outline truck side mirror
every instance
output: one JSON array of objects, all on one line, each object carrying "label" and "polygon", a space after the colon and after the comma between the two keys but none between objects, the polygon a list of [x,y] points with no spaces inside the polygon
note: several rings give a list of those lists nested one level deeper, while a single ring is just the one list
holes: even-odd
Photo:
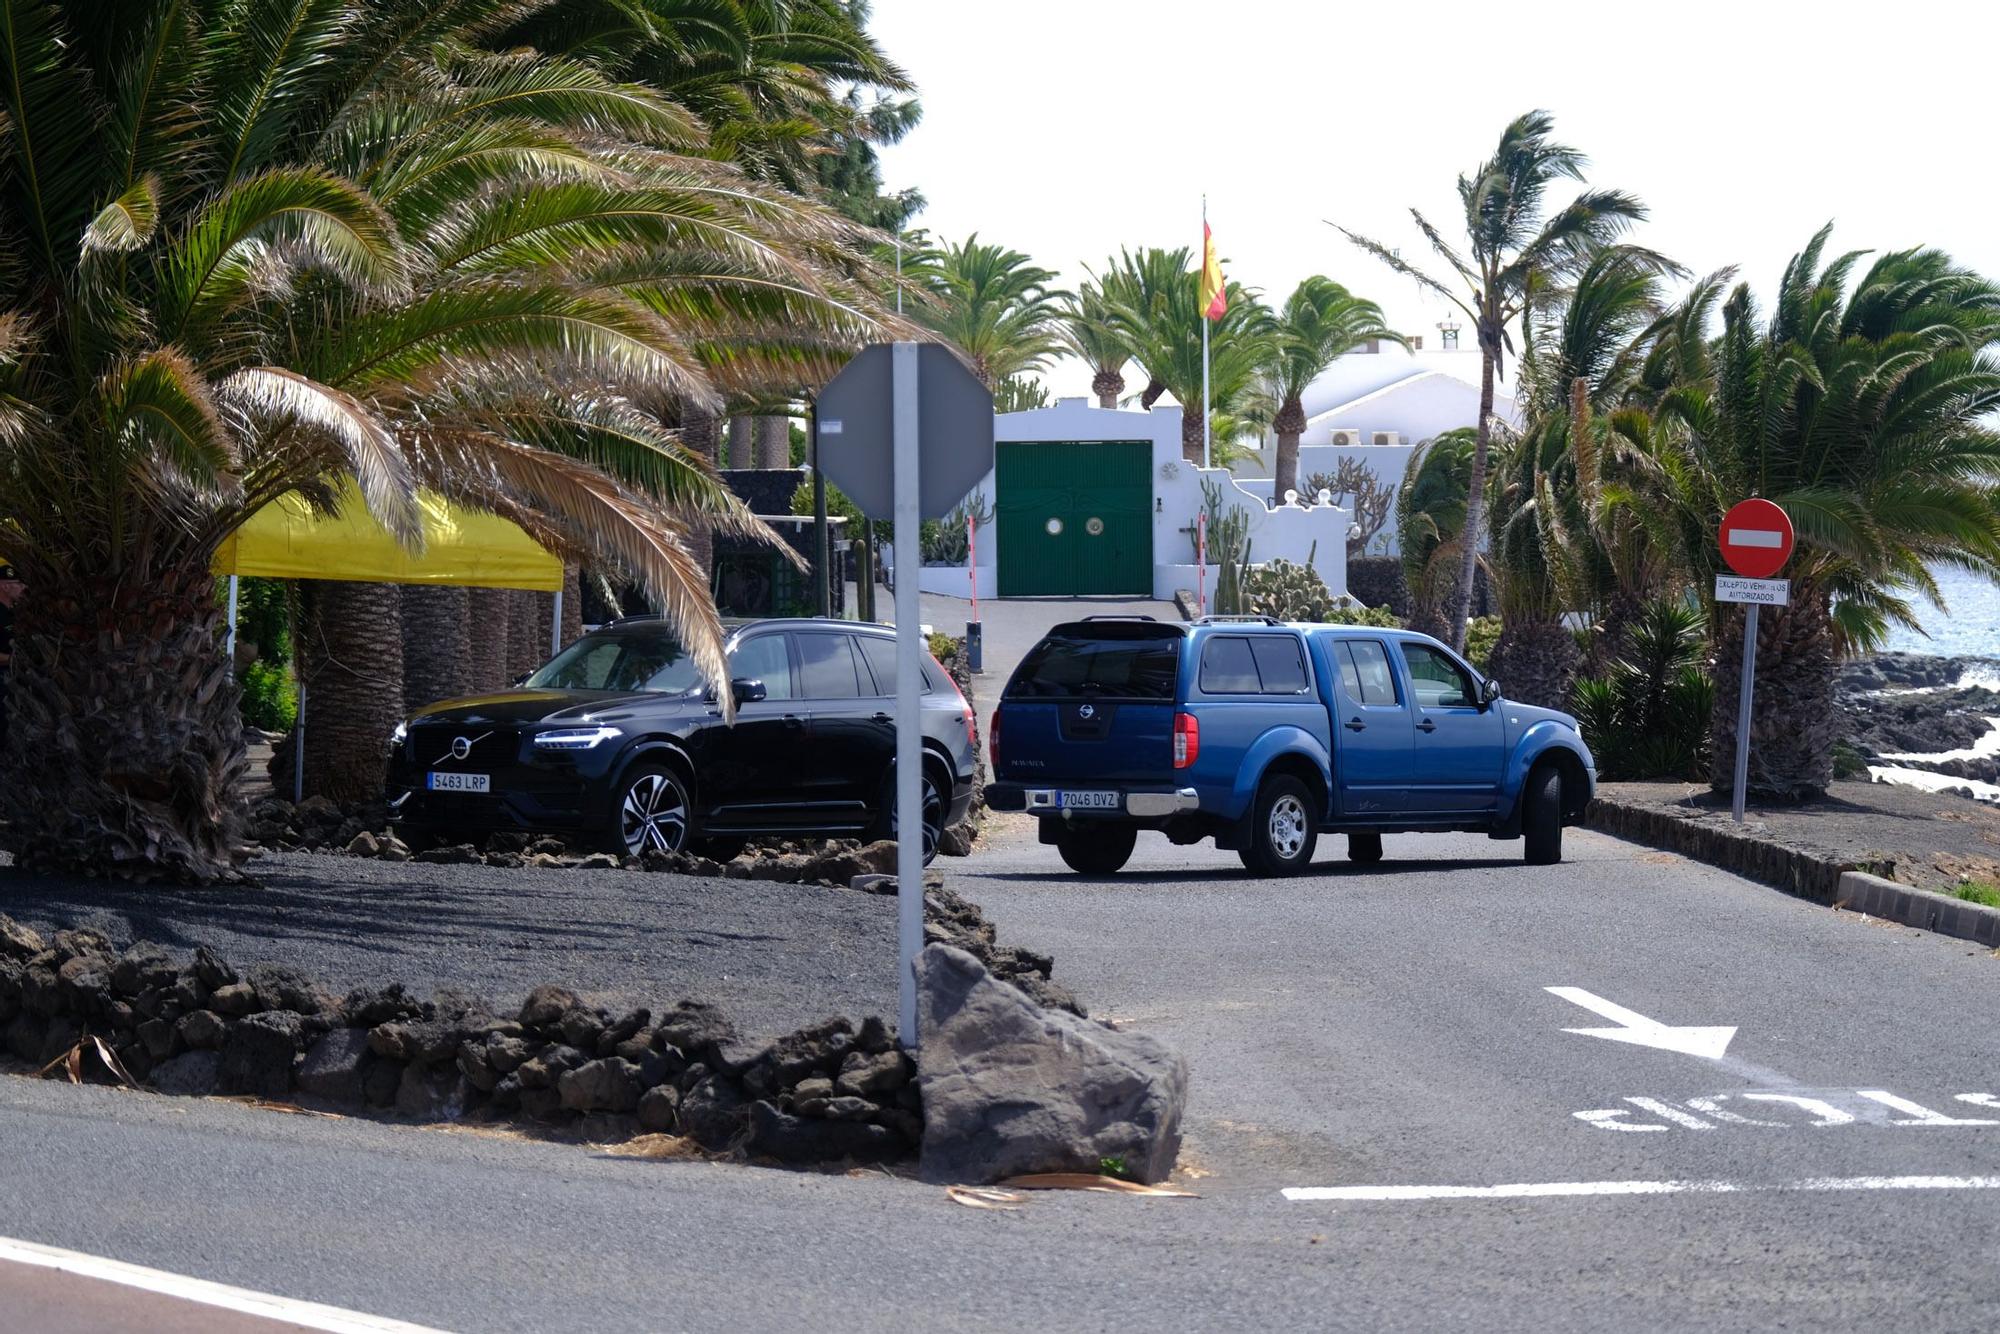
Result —
[{"label": "truck side mirror", "polygon": [[751,679],[736,679],[731,681],[731,689],[735,702],[739,705],[755,702],[763,702],[767,697],[767,687],[761,680]]},{"label": "truck side mirror", "polygon": [[1483,681],[1480,693],[1480,704],[1482,709],[1490,707],[1499,702],[1502,697],[1500,686],[1496,679],[1487,678]]}]

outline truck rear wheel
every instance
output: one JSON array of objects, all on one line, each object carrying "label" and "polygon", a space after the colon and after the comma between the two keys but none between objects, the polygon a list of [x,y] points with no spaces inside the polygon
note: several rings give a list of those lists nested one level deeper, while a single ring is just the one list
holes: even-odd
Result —
[{"label": "truck rear wheel", "polygon": [[1086,875],[1111,875],[1123,868],[1134,850],[1137,830],[1130,826],[1111,823],[1091,823],[1064,831],[1057,839],[1058,852],[1065,864],[1074,871]]},{"label": "truck rear wheel", "polygon": [[1553,765],[1543,765],[1531,772],[1523,793],[1524,861],[1530,865],[1552,865],[1562,861],[1562,782],[1559,770]]},{"label": "truck rear wheel", "polygon": [[1383,844],[1382,835],[1378,830],[1353,831],[1348,836],[1348,859],[1355,864],[1372,864],[1381,861],[1383,854]]},{"label": "truck rear wheel", "polygon": [[1294,776],[1282,774],[1265,779],[1252,806],[1247,842],[1238,853],[1246,868],[1258,875],[1268,877],[1290,876],[1310,865],[1318,837],[1316,804],[1307,785]]}]

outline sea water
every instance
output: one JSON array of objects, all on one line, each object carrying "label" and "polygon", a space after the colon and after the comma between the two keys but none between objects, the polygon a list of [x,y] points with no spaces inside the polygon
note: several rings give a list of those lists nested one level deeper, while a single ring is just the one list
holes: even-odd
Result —
[{"label": "sea water", "polygon": [[1982,576],[1953,570],[1940,570],[1933,572],[1945,607],[1939,608],[1918,598],[1917,610],[1923,633],[1901,628],[1892,629],[1885,646],[1887,650],[1948,656],[1979,656],[2000,657],[2000,588]]}]

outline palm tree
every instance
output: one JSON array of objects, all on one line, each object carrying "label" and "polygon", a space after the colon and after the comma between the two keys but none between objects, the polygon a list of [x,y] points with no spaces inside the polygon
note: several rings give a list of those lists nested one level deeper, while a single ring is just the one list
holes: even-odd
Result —
[{"label": "palm tree", "polygon": [[1457,600],[1449,582],[1457,573],[1468,522],[1470,483],[1477,434],[1469,428],[1457,428],[1420,443],[1411,453],[1396,500],[1397,532],[1405,578],[1412,598],[1411,628],[1437,635],[1443,628],[1444,603]]},{"label": "palm tree", "polygon": [[1624,627],[1646,599],[1663,592],[1662,582],[1676,573],[1670,543],[1657,542],[1653,517],[1631,503],[1627,480],[1651,462],[1625,433],[1640,414],[1627,409],[1658,324],[1661,280],[1657,257],[1614,245],[1592,257],[1567,291],[1547,293],[1534,312],[1545,316],[1524,348],[1519,402],[1525,424],[1520,435],[1504,435],[1496,449],[1489,484],[1488,538],[1503,629],[1488,666],[1509,688],[1509,698],[1564,709],[1583,654],[1562,619],[1564,611],[1590,613],[1602,631],[1595,639],[1599,666],[1617,658]]},{"label": "palm tree", "polygon": [[[1183,408],[1183,451],[1188,461],[1201,462],[1204,436],[1203,402],[1202,313],[1199,307],[1198,277],[1190,247],[1123,251],[1097,280],[1111,320],[1150,380],[1140,402],[1149,409],[1163,393],[1171,393]],[[1226,286],[1227,312],[1210,326],[1209,410],[1217,464],[1228,458],[1229,446],[1237,437],[1268,424],[1272,409],[1263,379],[1272,317],[1254,292],[1231,280]]]},{"label": "palm tree", "polygon": [[[1749,772],[1753,793],[1794,800],[1822,793],[1832,778],[1834,744],[1840,732],[1834,674],[1841,655],[1877,646],[1892,624],[1915,628],[1912,594],[1936,599],[1935,568],[1958,569],[2000,581],[2000,435],[1988,422],[2000,402],[2000,287],[1928,248],[1886,253],[1861,272],[1862,251],[1821,263],[1830,227],[1822,229],[1786,268],[1768,319],[1761,321],[1747,284],[1736,286],[1723,305],[1721,335],[1703,355],[1679,340],[1660,360],[1693,368],[1701,377],[1661,391],[1654,414],[1667,445],[1647,501],[1667,515],[1696,588],[1708,591],[1720,566],[1716,535],[1722,513],[1739,499],[1761,495],[1786,509],[1798,535],[1789,606],[1764,610],[1757,649],[1757,702]],[[1712,785],[1732,787],[1744,613],[1725,603],[1710,615],[1718,683],[1711,725]]]},{"label": "palm tree", "polygon": [[1370,341],[1388,341],[1408,349],[1406,338],[1388,329],[1378,304],[1353,295],[1334,280],[1316,275],[1302,280],[1277,314],[1268,342],[1270,391],[1279,406],[1271,426],[1277,437],[1273,495],[1278,500],[1298,486],[1299,443],[1306,426],[1302,395],[1340,356]]},{"label": "palm tree", "polygon": [[775,366],[828,365],[879,327],[878,275],[855,251],[852,224],[700,155],[701,127],[672,101],[576,60],[481,50],[492,6],[457,0],[125,0],[121,4],[1,5],[1,225],[22,258],[0,272],[0,544],[28,582],[16,619],[8,761],[39,778],[0,794],[18,864],[200,881],[234,874],[242,855],[235,804],[244,753],[209,570],[215,548],[245,517],[288,491],[332,507],[349,476],[379,522],[416,544],[418,487],[513,520],[550,549],[634,580],[664,609],[713,680],[723,676],[720,624],[683,537],[692,513],[750,533],[759,526],[645,404],[665,395],[704,405]]},{"label": "palm tree", "polygon": [[915,317],[960,350],[989,391],[1008,379],[1041,371],[1061,349],[1061,318],[1067,294],[1049,286],[1058,275],[1034,264],[1026,254],[997,245],[980,242],[976,233],[963,242],[922,248],[905,270],[905,280],[914,280],[932,299]]},{"label": "palm tree", "polygon": [[1094,283],[1086,282],[1068,303],[1058,332],[1064,347],[1091,367],[1093,374],[1091,389],[1101,409],[1115,410],[1125,386],[1122,370],[1132,355],[1104,295]]},{"label": "palm tree", "polygon": [[[1451,270],[1451,279],[1439,279],[1410,263],[1382,242],[1339,228],[1355,245],[1454,304],[1473,324],[1481,355],[1480,401],[1470,485],[1469,532],[1480,532],[1492,426],[1495,383],[1511,345],[1510,327],[1524,312],[1537,282],[1566,277],[1632,223],[1645,217],[1645,208],[1634,196],[1618,191],[1585,189],[1561,209],[1547,213],[1545,195],[1560,177],[1581,181],[1587,160],[1580,152],[1552,140],[1553,118],[1546,112],[1533,110],[1507,125],[1492,156],[1457,182],[1468,240],[1464,255],[1416,209],[1410,211],[1419,229]],[[1454,645],[1463,650],[1478,544],[1468,541],[1460,553],[1461,570],[1448,623]]]}]

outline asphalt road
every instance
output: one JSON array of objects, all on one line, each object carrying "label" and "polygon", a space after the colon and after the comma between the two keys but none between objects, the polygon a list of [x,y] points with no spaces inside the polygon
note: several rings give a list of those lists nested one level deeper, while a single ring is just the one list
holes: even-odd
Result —
[{"label": "asphalt road", "polygon": [[[1143,840],[1133,873],[1087,884],[1017,830],[953,869],[955,886],[986,905],[1005,939],[1055,953],[1058,973],[1094,1010],[1179,1044],[1195,1068],[1185,1177],[1201,1200],[1038,1195],[1017,1213],[975,1212],[909,1180],[615,1158],[572,1147],[0,1079],[0,1233],[265,1291],[450,1329],[1145,1329],[1219,1326],[1384,1329],[1991,1329],[1999,1319],[2000,1189],[2000,1124],[1999,1108],[1958,1096],[2000,1094],[1992,1035],[2000,962],[1960,943],[1812,907],[1730,876],[1600,837],[1572,834],[1568,865],[1524,869],[1516,846],[1472,838],[1390,838],[1387,864],[1355,873],[1322,847],[1322,875],[1286,882],[1249,881],[1231,855]],[[1565,1032],[1615,1023],[1545,989],[1566,986],[1671,1026],[1735,1027],[1721,1059]],[[1501,1198],[1286,1198],[1287,1187],[1401,1195],[1419,1187],[1549,1186],[1596,1192]]]}]

